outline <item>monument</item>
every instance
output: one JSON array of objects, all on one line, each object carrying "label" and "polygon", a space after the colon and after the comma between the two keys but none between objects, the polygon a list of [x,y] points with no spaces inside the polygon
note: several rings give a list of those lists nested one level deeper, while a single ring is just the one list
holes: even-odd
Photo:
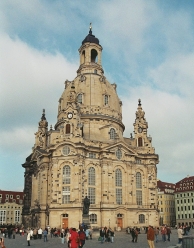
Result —
[{"label": "monument", "polygon": [[89,218],[89,211],[90,201],[88,197],[86,196],[83,200],[83,209],[82,222],[83,226],[84,224],[84,229],[88,227],[88,229],[90,225]]}]

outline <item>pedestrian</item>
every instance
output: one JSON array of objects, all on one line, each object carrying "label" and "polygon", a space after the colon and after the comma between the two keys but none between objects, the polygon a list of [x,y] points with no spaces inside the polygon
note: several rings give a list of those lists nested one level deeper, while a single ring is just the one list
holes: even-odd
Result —
[{"label": "pedestrian", "polygon": [[80,231],[78,232],[79,236],[79,248],[82,248],[84,246],[86,238],[86,235],[84,231],[83,232],[83,227],[80,227]]},{"label": "pedestrian", "polygon": [[67,227],[65,230],[66,234],[66,241],[68,245],[68,248],[70,248],[70,235],[71,237],[70,231]]},{"label": "pedestrian", "polygon": [[138,229],[137,226],[134,230],[135,235],[134,240],[134,242],[137,242],[139,231],[138,233]]},{"label": "pedestrian", "polygon": [[102,244],[104,242],[105,232],[103,226],[100,231],[100,240]]},{"label": "pedestrian", "polygon": [[177,228],[178,240],[178,244],[181,244],[182,242],[183,236],[184,230],[183,232],[182,226],[179,226],[178,230]]},{"label": "pedestrian", "polygon": [[47,236],[48,232],[47,233],[46,227],[43,232],[44,239],[44,243],[45,242],[49,241],[47,240]]},{"label": "pedestrian", "polygon": [[43,234],[42,228],[39,228],[38,231],[38,238],[41,239],[42,239],[42,232]]},{"label": "pedestrian", "polygon": [[167,240],[170,241],[171,229],[168,225],[166,229],[167,236]]},{"label": "pedestrian", "polygon": [[131,231],[132,241],[133,243],[135,239],[135,227],[133,227]]},{"label": "pedestrian", "polygon": [[69,238],[71,246],[69,247],[74,248],[78,248],[79,242],[79,236],[75,228],[72,228],[70,233],[71,235]]},{"label": "pedestrian", "polygon": [[167,231],[166,230],[166,226],[163,225],[161,229],[162,241],[165,242],[166,242],[166,237]]},{"label": "pedestrian", "polygon": [[61,243],[64,244],[65,237],[65,233],[63,228],[61,231]]},{"label": "pedestrian", "polygon": [[147,230],[147,240],[150,248],[155,248],[154,241],[154,239],[155,233],[153,228],[150,224]]},{"label": "pedestrian", "polygon": [[110,235],[111,243],[115,242],[114,241],[114,235],[115,237],[114,231],[110,228],[109,227]]},{"label": "pedestrian", "polygon": [[27,240],[28,246],[30,246],[30,242],[31,236],[30,230],[28,230],[27,233]]},{"label": "pedestrian", "polygon": [[4,240],[5,239],[1,237],[0,240],[0,246],[3,248],[5,248]]},{"label": "pedestrian", "polygon": [[157,243],[158,242],[159,228],[160,227],[155,227],[154,232],[155,230],[155,242]]}]

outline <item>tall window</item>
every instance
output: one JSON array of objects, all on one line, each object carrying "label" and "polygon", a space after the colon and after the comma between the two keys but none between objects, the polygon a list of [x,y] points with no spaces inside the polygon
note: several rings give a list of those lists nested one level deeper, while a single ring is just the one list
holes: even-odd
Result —
[{"label": "tall window", "polygon": [[136,187],[137,189],[141,189],[142,187],[142,181],[141,174],[142,173],[138,172],[136,174]]},{"label": "tall window", "polygon": [[137,205],[142,205],[142,191],[140,190],[136,190],[136,201]]},{"label": "tall window", "polygon": [[140,172],[137,172],[136,175],[136,201],[137,205],[142,205],[142,177]]},{"label": "tall window", "polygon": [[142,147],[143,145],[143,141],[141,137],[139,137],[138,140],[138,147]]},{"label": "tall window", "polygon": [[69,203],[70,201],[70,186],[65,186],[64,188],[63,186],[62,195],[62,203],[65,204]]},{"label": "tall window", "polygon": [[104,105],[108,105],[109,99],[108,95],[104,95]]},{"label": "tall window", "polygon": [[71,169],[70,168],[68,165],[65,165],[63,168],[63,184],[70,184]]},{"label": "tall window", "polygon": [[77,98],[77,102],[81,104],[83,103],[82,94],[80,94],[82,93],[78,94]]},{"label": "tall window", "polygon": [[20,220],[20,210],[15,210],[15,223],[19,222],[18,223],[21,221]]},{"label": "tall window", "polygon": [[92,185],[95,186],[95,168],[91,167],[88,169],[88,185]]},{"label": "tall window", "polygon": [[91,167],[88,170],[88,185],[91,187],[88,187],[88,198],[90,199],[90,203],[93,204],[95,204],[95,187],[96,183],[95,182],[95,168]]},{"label": "tall window", "polygon": [[70,124],[66,124],[66,134],[70,134]]},{"label": "tall window", "polygon": [[6,219],[6,210],[0,210],[0,224],[1,224],[5,223]]},{"label": "tall window", "polygon": [[93,204],[95,204],[95,188],[89,187],[88,190],[88,198],[90,199],[90,203]]},{"label": "tall window", "polygon": [[116,194],[116,203],[118,204],[122,204],[122,173],[120,169],[116,169],[115,174],[115,178]]},{"label": "tall window", "polygon": [[110,131],[110,139],[115,139],[116,137],[116,132],[114,128],[111,128]]},{"label": "tall window", "polygon": [[97,223],[97,215],[95,214],[91,214],[90,213],[89,218],[90,223],[95,224],[93,223]]},{"label": "tall window", "polygon": [[144,214],[140,214],[139,217],[139,223],[145,223],[145,215]]}]

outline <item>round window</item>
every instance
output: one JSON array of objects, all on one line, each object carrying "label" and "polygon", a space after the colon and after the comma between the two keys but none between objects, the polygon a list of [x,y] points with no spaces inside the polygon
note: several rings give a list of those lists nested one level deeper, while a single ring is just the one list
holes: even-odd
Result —
[{"label": "round window", "polygon": [[121,149],[117,149],[119,150],[116,150],[116,157],[120,160],[122,157],[122,153]]},{"label": "round window", "polygon": [[62,150],[63,155],[67,155],[66,156],[70,153],[70,149],[69,146],[64,146]]}]

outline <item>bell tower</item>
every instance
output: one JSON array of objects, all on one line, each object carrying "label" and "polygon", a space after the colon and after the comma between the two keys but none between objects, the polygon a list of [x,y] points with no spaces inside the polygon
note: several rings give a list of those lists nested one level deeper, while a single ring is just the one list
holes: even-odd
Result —
[{"label": "bell tower", "polygon": [[102,75],[104,72],[101,63],[101,59],[102,47],[99,43],[99,39],[95,37],[92,33],[92,27],[90,22],[90,24],[89,33],[82,42],[82,44],[78,51],[79,51],[80,57],[80,65],[78,70],[77,71],[78,75],[82,74],[91,73]]}]

